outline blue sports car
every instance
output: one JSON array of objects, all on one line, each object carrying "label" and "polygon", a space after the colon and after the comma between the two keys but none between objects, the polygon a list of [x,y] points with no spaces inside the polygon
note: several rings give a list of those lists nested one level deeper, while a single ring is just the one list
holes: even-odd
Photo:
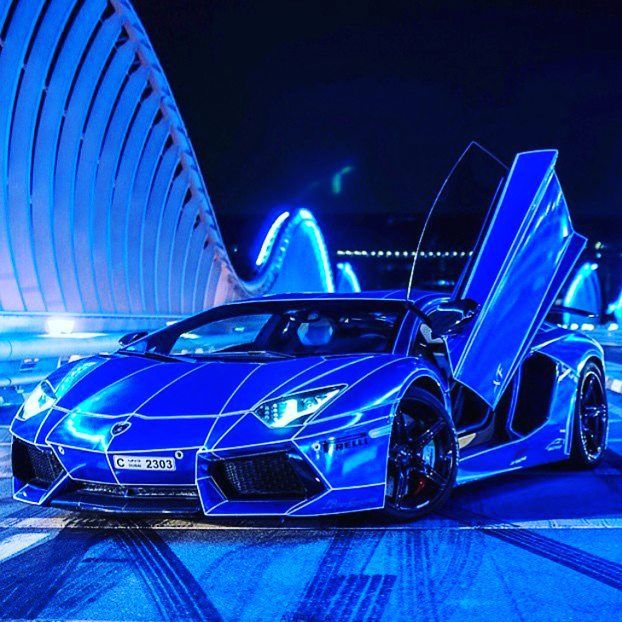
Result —
[{"label": "blue sports car", "polygon": [[[560,306],[557,298],[586,241],[574,232],[555,168],[556,151],[537,151],[518,154],[509,170],[483,150],[471,148],[460,158],[435,201],[421,234],[407,290],[353,294],[289,294],[226,304],[178,322],[150,335],[128,335],[117,352],[77,361],[58,369],[31,393],[11,425],[14,499],[37,505],[116,512],[200,512],[210,516],[312,516],[374,509],[396,520],[417,518],[444,503],[454,485],[558,460],[589,468],[601,461],[606,446],[608,421],[602,348],[588,336],[562,328],[579,311]],[[452,274],[443,280],[431,275],[423,258],[453,231]]]}]

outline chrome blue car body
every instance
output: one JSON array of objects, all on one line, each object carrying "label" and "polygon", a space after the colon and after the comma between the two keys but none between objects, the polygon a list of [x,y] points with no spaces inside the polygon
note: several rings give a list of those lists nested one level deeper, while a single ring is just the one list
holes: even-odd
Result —
[{"label": "chrome blue car body", "polygon": [[[237,356],[230,360],[174,357],[148,349],[127,351],[80,360],[55,371],[38,395],[40,410],[27,418],[22,410],[12,422],[15,499],[33,504],[117,512],[200,512],[212,516],[280,515],[307,516],[384,508],[387,494],[387,462],[394,418],[401,402],[415,386],[437,397],[452,416],[461,448],[457,484],[567,458],[571,451],[578,381],[587,362],[603,367],[603,351],[592,338],[564,329],[545,319],[586,240],[573,231],[564,197],[554,170],[555,151],[519,154],[495,194],[473,250],[451,293],[416,290],[351,294],[300,294],[233,303],[218,309],[230,312],[270,305],[298,309],[320,304],[377,305],[396,312],[396,329],[388,350],[286,357]],[[257,413],[262,405],[288,396],[329,391],[335,394],[310,415],[275,428]],[[433,331],[434,319],[455,309],[469,309],[443,330]]]}]

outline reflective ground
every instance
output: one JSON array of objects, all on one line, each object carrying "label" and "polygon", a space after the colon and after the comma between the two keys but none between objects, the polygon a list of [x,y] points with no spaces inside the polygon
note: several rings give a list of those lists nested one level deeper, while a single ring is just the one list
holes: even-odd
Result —
[{"label": "reflective ground", "polygon": [[[593,472],[575,472],[559,466],[505,476],[458,490],[442,514],[414,524],[385,528],[367,517],[308,522],[225,523],[153,520],[114,521],[19,505],[9,498],[9,448],[7,427],[0,428],[0,619],[176,620],[469,620],[473,619],[522,620],[619,620],[622,612],[622,395],[611,392],[611,447],[606,462]],[[609,350],[610,370],[622,379],[622,350]]]}]

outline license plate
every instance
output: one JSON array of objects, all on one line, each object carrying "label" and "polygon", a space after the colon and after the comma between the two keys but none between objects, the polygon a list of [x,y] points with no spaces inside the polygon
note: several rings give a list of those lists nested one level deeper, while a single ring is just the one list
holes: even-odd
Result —
[{"label": "license plate", "polygon": [[154,457],[142,456],[120,455],[114,455],[114,465],[116,469],[123,470],[163,471],[176,471],[176,466],[175,459],[168,457]]}]

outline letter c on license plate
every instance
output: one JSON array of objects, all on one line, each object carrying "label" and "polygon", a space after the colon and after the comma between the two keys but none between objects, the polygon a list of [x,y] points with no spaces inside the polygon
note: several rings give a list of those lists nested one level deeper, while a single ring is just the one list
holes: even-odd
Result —
[{"label": "letter c on license plate", "polygon": [[155,471],[172,471],[176,470],[176,462],[174,458],[170,457],[118,455],[114,455],[113,459],[114,467],[119,470],[132,470]]}]

